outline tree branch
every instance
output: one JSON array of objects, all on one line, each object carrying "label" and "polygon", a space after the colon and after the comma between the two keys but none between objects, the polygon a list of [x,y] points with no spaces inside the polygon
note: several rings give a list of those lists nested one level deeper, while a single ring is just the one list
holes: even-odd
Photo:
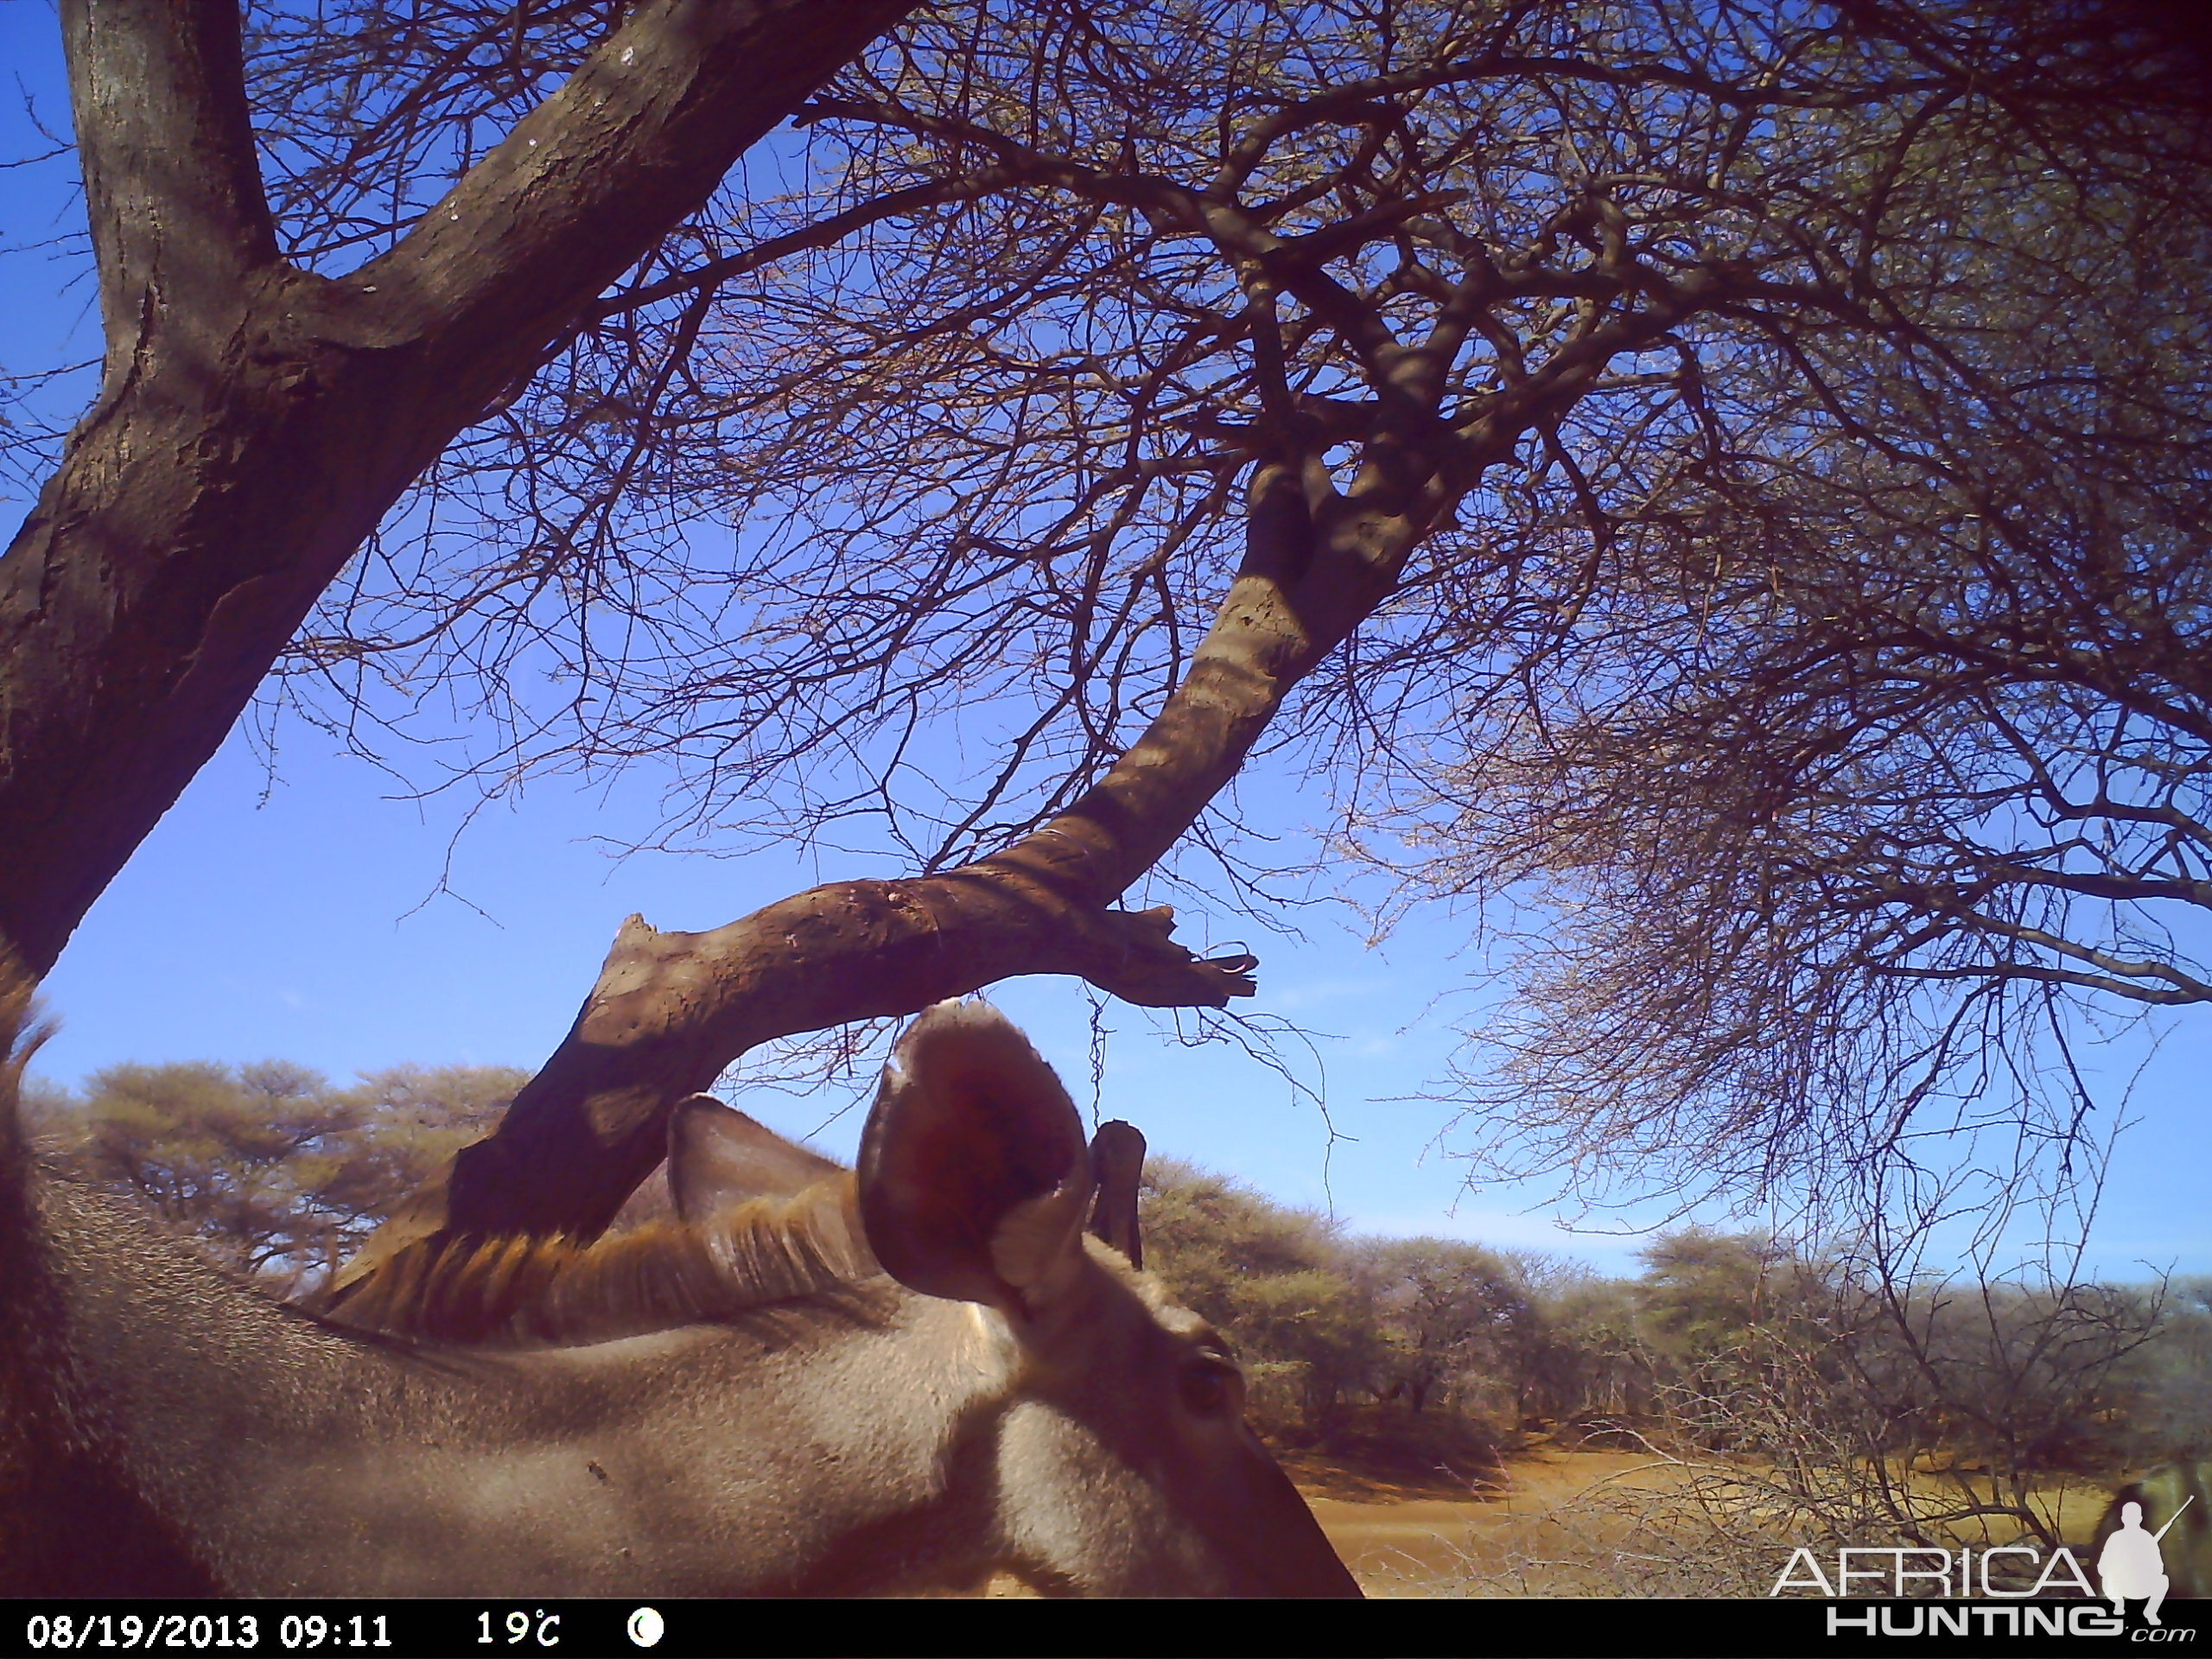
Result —
[{"label": "tree branch", "polygon": [[68,16],[109,333],[110,383],[0,564],[0,938],[35,973],[50,966],[82,914],[221,741],[317,597],[418,473],[615,279],[709,195],[732,162],[870,37],[910,9],[899,0],[820,8],[793,0],[662,0],[645,5],[389,254],[335,283],[276,261],[238,90],[236,22],[211,3],[74,0]]},{"label": "tree branch", "polygon": [[276,236],[262,182],[247,111],[238,13],[232,0],[66,0],[62,24],[89,223],[97,261],[106,355],[103,391],[113,396],[131,369],[157,312],[173,311],[216,320],[235,313],[247,274],[277,261]]},{"label": "tree branch", "polygon": [[797,0],[664,0],[639,8],[570,79],[483,157],[390,252],[362,267],[346,286],[374,296],[379,327],[439,337],[458,352],[480,335],[503,345],[518,335],[547,339],[710,194],[736,159],[850,55],[912,9],[904,0],[859,0],[827,10]]}]

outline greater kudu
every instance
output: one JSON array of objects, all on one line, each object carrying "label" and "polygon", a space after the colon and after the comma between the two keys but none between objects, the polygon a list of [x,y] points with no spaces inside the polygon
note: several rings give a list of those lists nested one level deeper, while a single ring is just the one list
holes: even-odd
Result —
[{"label": "greater kudu", "polygon": [[282,1306],[227,1276],[126,1203],[35,1172],[20,1144],[11,1071],[0,1118],[0,1313],[16,1322],[0,1385],[5,1587],[21,1593],[646,1594],[833,1593],[970,1587],[1005,1570],[1051,1593],[1357,1595],[1304,1503],[1242,1420],[1240,1376],[1219,1337],[1082,1229],[1093,1185],[1078,1116],[1048,1068],[997,1014],[975,1003],[933,1008],[905,1034],[868,1121],[856,1179],[703,1098],[680,1113],[672,1139],[678,1219],[595,1246],[482,1244],[352,1317],[446,1336],[369,1331]]}]

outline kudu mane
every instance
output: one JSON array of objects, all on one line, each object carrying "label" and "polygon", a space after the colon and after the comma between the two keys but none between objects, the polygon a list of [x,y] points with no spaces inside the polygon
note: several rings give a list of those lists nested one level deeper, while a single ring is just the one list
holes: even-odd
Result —
[{"label": "kudu mane", "polygon": [[668,1216],[586,1243],[567,1236],[461,1239],[429,1253],[408,1252],[334,1306],[331,1316],[350,1325],[435,1342],[487,1345],[577,1344],[722,1319],[740,1313],[840,1288],[880,1272],[866,1243],[857,1212],[854,1178],[848,1172],[793,1193],[751,1198],[695,1222]]}]

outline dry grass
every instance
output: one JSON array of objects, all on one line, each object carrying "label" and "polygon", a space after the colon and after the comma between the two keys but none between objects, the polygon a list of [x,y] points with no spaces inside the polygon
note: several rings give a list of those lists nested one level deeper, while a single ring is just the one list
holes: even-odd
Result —
[{"label": "dry grass", "polygon": [[1432,1491],[1382,1502],[1314,1493],[1313,1508],[1329,1535],[1370,1596],[1726,1596],[1764,1593],[1771,1583],[1771,1536],[1705,1499],[1691,1466],[1645,1452],[1571,1451],[1539,1446],[1513,1459],[1497,1478],[1446,1496]]}]

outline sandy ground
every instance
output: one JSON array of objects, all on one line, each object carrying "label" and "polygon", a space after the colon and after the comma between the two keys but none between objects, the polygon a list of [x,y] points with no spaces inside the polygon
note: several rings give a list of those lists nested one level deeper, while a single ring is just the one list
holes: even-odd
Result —
[{"label": "sandy ground", "polygon": [[[1293,1471],[1332,1542],[1370,1595],[1513,1593],[1530,1561],[1571,1551],[1570,1532],[1556,1518],[1564,1506],[1599,1489],[1661,1491],[1675,1479],[1671,1471],[1646,1453],[1617,1452],[1564,1452],[1540,1449],[1510,1459],[1503,1469],[1483,1478],[1404,1485],[1372,1482],[1362,1491],[1310,1467]],[[1604,1517],[1583,1518],[1572,1529],[1573,1538],[1621,1530]]]},{"label": "sandy ground", "polygon": [[[1627,1587],[1613,1580],[1615,1552],[1643,1558],[1661,1585],[1674,1581],[1681,1569],[1666,1560],[1686,1550],[1692,1572],[1700,1554],[1694,1510],[1669,1503],[1665,1494],[1684,1483],[1681,1470],[1643,1452],[1565,1451],[1541,1445],[1508,1459],[1503,1467],[1482,1477],[1405,1484],[1363,1478],[1321,1465],[1287,1465],[1335,1547],[1370,1596],[1618,1594]],[[2086,1541],[2109,1497],[2102,1487],[2048,1493],[2068,1537]],[[1669,1513],[1691,1517],[1672,1543],[1659,1550],[1643,1521]],[[1681,1580],[1674,1593],[1745,1593],[1744,1586]]]}]

